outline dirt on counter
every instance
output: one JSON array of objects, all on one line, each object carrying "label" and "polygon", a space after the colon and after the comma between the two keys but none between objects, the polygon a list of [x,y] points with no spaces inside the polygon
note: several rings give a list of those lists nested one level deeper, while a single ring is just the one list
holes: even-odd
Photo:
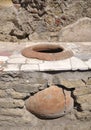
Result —
[{"label": "dirt on counter", "polygon": [[[45,41],[50,41],[50,37],[53,35],[57,35],[60,31],[62,29],[66,26],[75,22],[79,19],[84,17],[88,17],[91,18],[91,1],[89,0],[78,0],[80,1],[74,0],[38,0],[40,1],[34,0],[13,0],[14,5],[0,8],[0,41],[9,41],[13,42],[22,41],[33,41],[33,39]],[[54,37],[53,41],[57,41],[57,37],[56,40]]]}]

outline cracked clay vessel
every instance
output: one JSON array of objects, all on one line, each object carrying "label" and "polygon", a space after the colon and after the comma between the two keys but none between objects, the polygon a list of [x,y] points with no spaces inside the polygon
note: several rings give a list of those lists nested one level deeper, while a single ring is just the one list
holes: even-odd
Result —
[{"label": "cracked clay vessel", "polygon": [[63,89],[56,86],[50,86],[50,87],[37,93],[33,96],[32,96],[28,99],[26,101],[26,106],[27,110],[39,117],[42,118],[56,118],[64,115],[68,112],[71,111],[72,107],[73,109],[73,98],[71,96],[70,91],[63,90]]}]

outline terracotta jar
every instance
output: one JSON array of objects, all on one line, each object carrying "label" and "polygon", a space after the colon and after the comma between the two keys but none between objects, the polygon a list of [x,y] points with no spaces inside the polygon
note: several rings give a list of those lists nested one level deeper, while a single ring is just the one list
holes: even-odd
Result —
[{"label": "terracotta jar", "polygon": [[32,96],[28,99],[26,101],[26,106],[27,110],[39,117],[42,118],[56,118],[64,115],[68,112],[71,111],[72,107],[73,109],[73,98],[71,96],[69,91],[63,90],[63,89],[56,86],[50,86],[50,87],[37,93],[33,96]]}]

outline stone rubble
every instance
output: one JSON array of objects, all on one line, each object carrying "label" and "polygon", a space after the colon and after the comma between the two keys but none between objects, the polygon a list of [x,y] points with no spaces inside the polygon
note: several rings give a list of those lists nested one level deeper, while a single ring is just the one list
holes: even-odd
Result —
[{"label": "stone rubble", "polygon": [[[72,1],[74,0],[60,0],[34,0],[11,0],[15,3],[13,4],[8,4],[9,1],[2,5],[6,5],[6,7],[4,6],[6,8],[0,8],[0,20],[1,18],[0,25],[0,40],[3,41],[13,41],[11,42],[25,41],[71,41],[69,42],[76,41],[91,41],[90,35],[88,35],[91,31],[91,24],[90,20],[91,16],[91,4],[90,0],[85,1],[83,0],[76,1],[76,0]],[[73,27],[70,27],[71,24],[75,23],[77,22],[76,26],[76,29],[74,24]],[[70,31],[73,29],[75,31]],[[80,18],[83,20],[79,20]],[[88,17],[86,18],[83,17]],[[79,21],[78,23],[77,20]]]}]

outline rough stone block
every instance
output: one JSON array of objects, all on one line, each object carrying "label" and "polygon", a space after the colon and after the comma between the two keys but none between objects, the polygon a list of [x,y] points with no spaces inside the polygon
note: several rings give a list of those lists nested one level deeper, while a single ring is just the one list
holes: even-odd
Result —
[{"label": "rough stone block", "polygon": [[89,78],[88,79],[86,83],[86,85],[91,85],[91,77]]},{"label": "rough stone block", "polygon": [[91,94],[91,89],[89,88],[84,87],[82,90],[82,87],[81,87],[77,89],[75,89],[74,94],[77,96],[79,96]]},{"label": "rough stone block", "polygon": [[62,80],[60,79],[61,84],[67,87],[68,88],[81,88],[79,87],[83,88],[84,90],[83,86],[84,88],[86,86],[84,82],[81,80],[76,80],[78,79],[73,80],[69,80],[65,79]]},{"label": "rough stone block", "polygon": [[91,111],[91,104],[84,102],[86,103],[81,104],[81,107],[83,111]]},{"label": "rough stone block", "polygon": [[[80,120],[86,120],[84,119],[90,120],[91,118],[91,113],[88,111],[78,112],[77,110],[76,115],[77,119]],[[87,127],[86,125],[86,127],[85,130]],[[85,124],[85,123],[84,122],[84,124]],[[83,130],[83,129],[82,128],[82,130]]]},{"label": "rough stone block", "polygon": [[[5,82],[0,81],[0,89],[3,90],[4,90],[10,87],[10,83],[8,82],[6,85]],[[2,78],[2,80],[3,80],[3,79]]]},{"label": "rough stone block", "polygon": [[91,34],[90,36],[91,32],[91,19],[86,17],[84,18],[79,19],[77,22],[76,22],[72,24],[67,26],[61,30],[60,35],[60,40],[59,38],[60,41],[69,42],[86,42],[91,41]]},{"label": "rough stone block", "polygon": [[10,95],[8,96],[14,99],[23,99],[27,97],[27,96],[31,96],[30,95],[29,93],[21,93],[17,92],[12,89],[7,89],[5,92],[8,94],[6,95]]},{"label": "rough stone block", "polygon": [[23,110],[18,108],[14,109],[10,108],[12,109],[6,108],[1,108],[0,111],[0,115],[6,116],[17,117],[22,117],[24,113],[23,114]]},{"label": "rough stone block", "polygon": [[15,91],[23,93],[25,92],[26,93],[33,93],[38,92],[39,85],[35,84],[20,84],[16,83],[18,84],[13,84],[12,87]]},{"label": "rough stone block", "polygon": [[24,103],[23,100],[14,100],[10,98],[4,98],[0,99],[0,107],[3,108],[23,108],[24,107]]},{"label": "rough stone block", "polygon": [[4,90],[0,90],[0,98],[6,97],[7,95],[7,94]]},{"label": "rough stone block", "polygon": [[91,94],[86,94],[88,95],[83,95],[78,97],[77,100],[77,102],[81,104],[86,103],[90,104],[91,106]]}]

